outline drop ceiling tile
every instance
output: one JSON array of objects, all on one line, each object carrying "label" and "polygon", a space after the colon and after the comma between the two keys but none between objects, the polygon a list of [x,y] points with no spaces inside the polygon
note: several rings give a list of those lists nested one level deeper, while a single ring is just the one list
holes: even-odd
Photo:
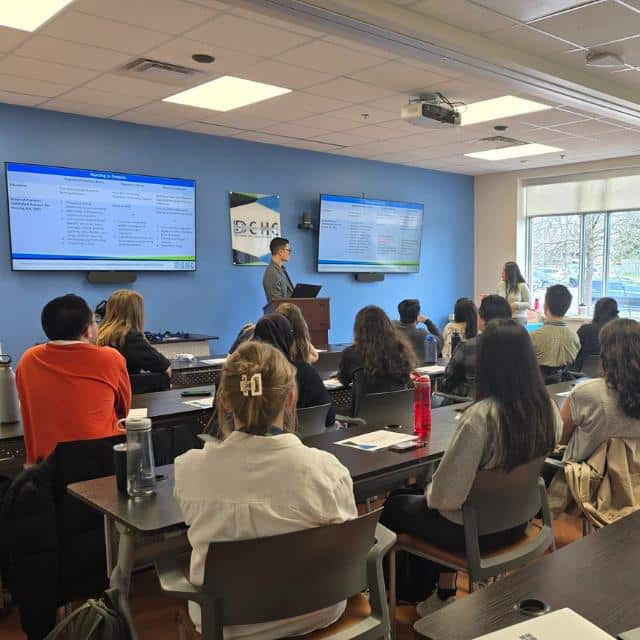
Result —
[{"label": "drop ceiling tile", "polygon": [[313,127],[301,125],[297,123],[281,123],[261,130],[262,132],[267,134],[293,138],[306,139],[315,139],[328,133],[327,131]]},{"label": "drop ceiling tile", "polygon": [[563,125],[584,120],[588,120],[587,116],[582,115],[561,109],[556,108],[523,115],[518,119],[527,124],[544,127]]},{"label": "drop ceiling tile", "polygon": [[[215,45],[209,45],[185,38],[175,38],[145,53],[145,57],[188,67],[216,75],[231,74],[237,74],[254,66],[262,60],[256,56]],[[194,61],[191,56],[197,53],[202,53],[214,56],[216,60],[211,64],[201,64]]]},{"label": "drop ceiling tile", "polygon": [[7,52],[12,50],[23,42],[30,34],[27,32],[3,26],[0,26],[0,52]]},{"label": "drop ceiling tile", "polygon": [[64,95],[63,100],[69,102],[102,106],[109,107],[118,107],[120,111],[131,109],[141,106],[149,100],[145,98],[128,96],[96,90],[84,87],[71,90]]},{"label": "drop ceiling tile", "polygon": [[132,58],[127,54],[111,50],[67,41],[42,35],[35,35],[29,39],[14,52],[18,55],[73,66],[100,71],[107,71],[124,64]]},{"label": "drop ceiling tile", "polygon": [[409,95],[399,93],[387,97],[368,102],[364,105],[359,105],[361,106],[378,110],[386,111],[390,113],[392,118],[396,119],[400,117],[401,109],[404,106],[413,98]]},{"label": "drop ceiling tile", "polygon": [[[306,116],[294,117],[287,117],[287,112],[293,109],[307,112],[307,115],[319,114],[323,114],[349,106],[347,102],[322,96],[313,95],[305,92],[295,91],[291,93],[271,99],[255,105],[257,107],[261,104],[265,106],[266,110],[275,109],[279,109],[283,111],[282,117],[279,121],[299,119]],[[242,111],[252,108],[250,106],[242,109]]]},{"label": "drop ceiling tile", "polygon": [[177,0],[153,0],[152,8],[148,0],[78,0],[73,6],[74,10],[157,31],[174,34],[179,34],[198,25],[216,15],[215,11],[204,7]]},{"label": "drop ceiling tile", "polygon": [[260,116],[243,114],[236,112],[218,112],[208,111],[204,116],[197,118],[191,118],[194,120],[226,127],[233,129],[258,131],[280,123],[276,120]]},{"label": "drop ceiling tile", "polygon": [[363,125],[369,124],[373,125],[389,121],[399,116],[387,110],[374,108],[370,105],[360,106],[362,105],[354,105],[345,108],[336,110],[331,112],[331,117],[342,118]]},{"label": "drop ceiling tile", "polygon": [[369,141],[369,139],[354,134],[350,132],[335,132],[324,135],[314,137],[315,140],[328,144],[332,144],[340,146],[355,146],[359,144],[363,144]]},{"label": "drop ceiling tile", "polygon": [[393,59],[398,57],[395,53],[385,48],[384,44],[377,46],[368,45],[355,39],[349,39],[334,35],[328,35],[323,38],[324,41],[350,49],[348,50],[357,51],[375,56],[377,58],[382,58],[386,60]]},{"label": "drop ceiling tile", "polygon": [[624,131],[621,127],[600,121],[594,120],[588,120],[590,121],[585,121],[562,125],[552,128],[555,130],[572,135],[590,137],[597,136],[604,133],[614,133]]},{"label": "drop ceiling tile", "polygon": [[553,143],[553,146],[562,147],[567,140],[567,139],[572,137],[559,129],[549,128],[531,128],[528,132],[514,136],[508,135],[522,141],[532,143],[548,144]]},{"label": "drop ceiling tile", "polygon": [[483,7],[472,4],[466,0],[421,0],[408,8],[411,10],[464,30],[476,33],[485,33],[506,28],[514,24],[514,20],[500,15]]},{"label": "drop ceiling tile", "polygon": [[332,98],[337,98],[345,102],[359,103],[371,101],[391,95],[394,95],[392,91],[364,82],[360,82],[349,78],[341,77],[328,82],[316,85],[307,89],[307,93]]},{"label": "drop ceiling tile", "polygon": [[427,88],[437,84],[446,82],[451,79],[447,76],[413,66],[405,62],[392,61],[349,75],[355,79],[370,83],[376,86],[395,91],[417,95]]},{"label": "drop ceiling tile", "polygon": [[287,146],[287,139],[280,136],[265,134],[267,133],[255,132],[242,132],[232,136],[236,139],[238,139],[256,142],[271,144],[282,146]]},{"label": "drop ceiling tile", "polygon": [[527,0],[523,2],[522,0],[470,0],[470,3],[481,6],[511,18],[522,22],[526,22],[564,10],[584,3],[586,0]]},{"label": "drop ceiling tile", "polygon": [[0,60],[0,74],[6,74],[39,80],[48,81],[54,78],[56,82],[70,86],[82,84],[96,77],[98,72],[67,65],[64,65],[11,54]]},{"label": "drop ceiling tile", "polygon": [[512,47],[531,54],[542,55],[546,57],[550,54],[556,54],[568,52],[576,48],[577,44],[560,39],[528,26],[524,25],[519,25],[508,29],[492,32],[488,37],[492,40],[506,46]]},{"label": "drop ceiling tile", "polygon": [[[220,46],[263,57],[270,57],[307,42],[308,38],[289,31],[250,21],[231,14],[224,14],[184,34],[188,38],[204,42],[214,46]],[[296,64],[295,59],[291,63]]]},{"label": "drop ceiling tile", "polygon": [[244,78],[291,89],[302,89],[332,80],[334,76],[327,74],[302,68],[272,60],[265,60],[243,71],[240,75]]},{"label": "drop ceiling tile", "polygon": [[213,9],[219,11],[229,11],[234,7],[227,3],[220,2],[219,0],[188,0],[193,4]]},{"label": "drop ceiling tile", "polygon": [[182,87],[172,86],[130,77],[113,74],[103,74],[102,76],[86,84],[86,87],[91,89],[129,96],[153,99],[160,99],[174,94],[182,90]]},{"label": "drop ceiling tile", "polygon": [[295,124],[299,124],[305,126],[317,127],[326,131],[333,132],[344,131],[352,129],[356,124],[343,118],[333,118],[333,111],[328,115],[316,115],[296,121]]},{"label": "drop ceiling tile", "polygon": [[[234,113],[243,116],[256,116],[270,119],[279,123],[299,120],[314,115],[314,112],[300,108],[294,105],[288,104],[283,104],[279,102],[280,98],[276,98],[267,100],[235,110]],[[210,111],[209,114],[211,118],[214,112]]]},{"label": "drop ceiling tile", "polygon": [[35,106],[49,99],[43,96],[30,95],[5,91],[0,91],[0,103],[28,106]]},{"label": "drop ceiling tile", "polygon": [[404,130],[399,131],[390,127],[386,127],[377,125],[368,125],[364,126],[359,126],[350,131],[356,135],[375,140],[381,141],[401,137],[406,134]]},{"label": "drop ceiling tile", "polygon": [[0,91],[5,91],[37,96],[54,97],[68,91],[70,87],[66,85],[27,78],[11,75],[0,74]]},{"label": "drop ceiling tile", "polygon": [[227,137],[233,137],[240,132],[236,129],[228,128],[223,126],[219,126],[212,124],[201,122],[189,122],[178,126],[177,129],[199,133]]},{"label": "drop ceiling tile", "polygon": [[576,42],[585,47],[591,47],[604,43],[622,39],[640,34],[640,14],[612,0],[604,0],[603,2],[588,4],[574,10],[544,18],[533,23],[536,28],[572,42]]},{"label": "drop ceiling tile", "polygon": [[133,54],[139,54],[168,40],[170,36],[157,32],[74,11],[69,11],[63,13],[43,28],[42,33],[49,36],[71,41]]},{"label": "drop ceiling tile", "polygon": [[90,104],[73,101],[69,101],[62,99],[55,99],[38,106],[38,108],[95,117],[109,118],[122,110],[118,107],[104,105]]},{"label": "drop ceiling tile", "polygon": [[333,145],[325,143],[312,141],[294,140],[287,143],[286,144],[287,147],[302,149],[326,153],[340,147]]},{"label": "drop ceiling tile", "polygon": [[382,63],[385,59],[379,56],[346,48],[327,41],[317,40],[288,51],[278,56],[278,60],[318,71],[335,75],[345,75],[372,66]]},{"label": "drop ceiling tile", "polygon": [[147,105],[121,113],[117,117],[117,119],[145,124],[168,127],[176,127],[186,122],[189,118],[184,114],[167,112],[161,113]]},{"label": "drop ceiling tile", "polygon": [[326,35],[322,32],[314,29],[295,21],[293,17],[289,20],[285,21],[256,11],[242,8],[234,8],[231,13],[248,20],[265,24],[276,28],[294,32],[310,38],[319,38]]}]

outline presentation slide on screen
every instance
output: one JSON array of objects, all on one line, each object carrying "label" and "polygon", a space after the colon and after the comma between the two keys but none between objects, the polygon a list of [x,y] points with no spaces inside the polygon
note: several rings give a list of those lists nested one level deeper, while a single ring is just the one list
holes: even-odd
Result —
[{"label": "presentation slide on screen", "polygon": [[348,197],[322,194],[321,201],[318,272],[417,272],[419,267],[423,204]]},{"label": "presentation slide on screen", "polygon": [[12,263],[15,270],[195,270],[195,181],[190,180],[12,163],[6,163]]}]

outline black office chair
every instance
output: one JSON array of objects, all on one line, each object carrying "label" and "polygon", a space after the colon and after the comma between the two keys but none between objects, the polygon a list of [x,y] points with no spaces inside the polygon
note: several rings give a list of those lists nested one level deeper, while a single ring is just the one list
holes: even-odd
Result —
[{"label": "black office chair", "polygon": [[388,425],[393,424],[406,425],[413,425],[414,415],[414,388],[410,388],[394,391],[368,394],[360,398],[357,410],[356,416],[371,425]]},{"label": "black office chair", "polygon": [[590,355],[585,358],[581,371],[584,375],[590,378],[602,377],[601,359],[600,355]]},{"label": "black office chair", "polygon": [[136,395],[151,392],[164,391],[170,389],[170,382],[166,375],[158,372],[148,373],[129,374],[132,391],[132,394]]},{"label": "black office chair", "polygon": [[303,408],[298,408],[296,412],[297,422],[297,433],[302,438],[323,433],[326,431],[326,417],[331,404],[326,404]]}]

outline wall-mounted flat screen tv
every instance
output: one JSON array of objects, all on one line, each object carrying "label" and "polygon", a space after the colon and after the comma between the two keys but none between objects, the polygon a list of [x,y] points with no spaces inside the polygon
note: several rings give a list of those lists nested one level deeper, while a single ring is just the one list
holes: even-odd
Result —
[{"label": "wall-mounted flat screen tv", "polygon": [[419,271],[423,213],[423,204],[334,195],[322,194],[320,204],[318,272],[356,272],[407,273]]},{"label": "wall-mounted flat screen tv", "polygon": [[193,271],[196,267],[195,242],[195,180],[105,171],[67,168],[31,164],[5,163],[10,232],[12,270],[135,271]]}]

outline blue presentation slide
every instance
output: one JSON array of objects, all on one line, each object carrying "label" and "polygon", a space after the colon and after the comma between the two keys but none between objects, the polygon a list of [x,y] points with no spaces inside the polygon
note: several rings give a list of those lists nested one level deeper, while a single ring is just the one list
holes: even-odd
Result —
[{"label": "blue presentation slide", "polygon": [[195,181],[191,180],[13,163],[6,163],[12,266],[16,270],[195,270]]},{"label": "blue presentation slide", "polygon": [[321,199],[318,272],[417,272],[419,268],[423,211],[423,204],[321,194]]}]

